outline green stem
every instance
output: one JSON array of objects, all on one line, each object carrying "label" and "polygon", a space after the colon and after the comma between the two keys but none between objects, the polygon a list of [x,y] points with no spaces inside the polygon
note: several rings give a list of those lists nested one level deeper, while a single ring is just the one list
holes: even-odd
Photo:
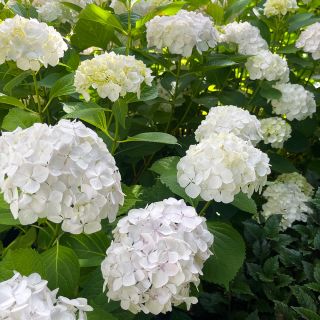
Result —
[{"label": "green stem", "polygon": [[305,84],[306,86],[309,82],[312,76],[313,75],[316,68],[316,63],[313,64],[313,69],[312,67],[311,72],[308,77],[306,81],[305,80]]},{"label": "green stem", "polygon": [[115,122],[115,132],[112,148],[112,154],[113,156],[115,152],[118,144],[119,130],[119,124],[117,120]]},{"label": "green stem", "polygon": [[211,205],[212,201],[208,201],[201,210],[199,214],[199,216],[204,216],[206,211],[210,205]]},{"label": "green stem", "polygon": [[256,89],[252,95],[248,103],[249,107],[250,106],[256,96],[260,90],[260,89],[262,85],[262,81],[259,81],[259,83]]},{"label": "green stem", "polygon": [[35,72],[32,73],[34,86],[37,100],[38,110],[39,115],[41,120],[42,120],[42,112],[40,100],[39,90]]},{"label": "green stem", "polygon": [[176,81],[174,94],[171,103],[171,107],[172,107],[169,120],[168,121],[165,131],[166,132],[168,132],[172,121],[175,109],[175,105],[178,94],[180,77],[181,67],[181,58],[179,58],[179,60],[177,62],[177,66]]},{"label": "green stem", "polygon": [[132,46],[132,37],[131,30],[132,32],[131,19],[131,0],[129,0],[128,3],[128,9],[127,7],[128,13],[128,27],[127,36],[126,51],[126,55],[129,55],[131,46]]}]

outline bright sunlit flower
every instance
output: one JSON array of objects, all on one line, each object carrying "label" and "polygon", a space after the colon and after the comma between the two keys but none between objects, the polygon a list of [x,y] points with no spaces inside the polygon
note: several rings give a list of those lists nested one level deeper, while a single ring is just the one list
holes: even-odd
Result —
[{"label": "bright sunlit flower", "polygon": [[278,99],[272,99],[271,103],[273,107],[273,113],[280,115],[285,115],[288,120],[290,121],[295,119],[299,120],[303,120],[307,118],[312,116],[316,111],[316,104],[313,93],[312,93],[307,90],[301,85],[297,84],[285,83],[279,83],[273,86],[273,87],[281,92],[282,96]]},{"label": "bright sunlit flower", "polygon": [[264,14],[268,17],[274,16],[277,15],[285,15],[289,12],[293,12],[297,9],[299,8],[296,0],[267,0],[264,5]]},{"label": "bright sunlit flower", "polygon": [[79,66],[75,74],[74,84],[78,92],[82,94],[86,101],[90,101],[90,88],[96,89],[99,96],[103,98],[107,98],[114,102],[128,93],[135,93],[140,97],[141,86],[144,82],[147,86],[151,86],[153,78],[151,71],[142,61],[135,59],[135,57],[115,54],[114,52],[99,55],[90,60],[83,61]]},{"label": "bright sunlit flower", "polygon": [[206,117],[201,123],[195,132],[195,137],[198,142],[200,142],[204,139],[210,138],[212,134],[213,135],[220,133],[233,133],[238,137],[243,139],[247,141],[251,141],[252,144],[256,144],[262,139],[260,124],[259,120],[253,115],[251,115],[248,111],[235,106],[219,106],[217,107],[212,107]]},{"label": "bright sunlit flower", "polygon": [[289,73],[290,71],[287,64],[286,60],[282,58],[277,54],[272,53],[268,50],[262,50],[256,55],[252,57],[248,58],[248,59],[245,65],[249,73],[250,79],[255,80],[260,79],[258,80],[263,80],[285,82],[289,82]]},{"label": "bright sunlit flower", "polygon": [[6,61],[15,61],[19,69],[38,71],[41,66],[48,67],[48,65],[55,66],[59,63],[59,59],[63,57],[64,53],[67,49],[67,45],[60,34],[52,27],[40,22],[35,19],[27,19],[17,15],[15,17],[6,19],[0,24],[0,65]]},{"label": "bright sunlit flower", "polygon": [[76,234],[83,232],[92,233],[101,229],[101,220],[108,217],[110,221],[115,220],[119,205],[123,205],[124,197],[121,189],[120,176],[115,161],[102,140],[94,131],[86,127],[80,122],[71,122],[67,120],[61,120],[57,125],[49,127],[45,124],[35,124],[31,127],[24,130],[19,128],[12,132],[4,133],[0,139],[0,146],[3,153],[0,164],[0,188],[4,195],[5,201],[9,203],[12,214],[22,225],[32,224],[40,218],[46,218],[55,223],[62,223],[62,230]]},{"label": "bright sunlit flower", "polygon": [[223,27],[222,32],[220,36],[220,42],[232,43],[238,45],[238,53],[246,55],[254,55],[258,54],[262,50],[268,50],[268,44],[261,36],[259,29],[248,22],[232,22]]},{"label": "bright sunlit flower", "polygon": [[202,140],[199,144],[190,146],[186,154],[179,162],[177,166],[177,178],[180,186],[184,188],[188,196],[195,199],[199,196],[206,201],[212,200],[219,202],[229,203],[234,200],[234,196],[241,191],[251,196],[254,191],[260,191],[267,180],[267,176],[270,172],[268,156],[264,153],[252,146],[251,142],[243,140],[232,133],[221,133]]},{"label": "bright sunlit flower", "polygon": [[216,30],[213,26],[213,22],[207,17],[199,13],[182,10],[173,16],[157,16],[148,22],[146,23],[147,31],[148,48],[154,47],[160,50],[167,47],[170,53],[177,54],[187,57],[191,55],[194,48],[200,53],[216,46],[218,39],[218,34]]},{"label": "bright sunlit flower", "polygon": [[300,35],[296,43],[296,47],[298,48],[302,48],[305,52],[311,53],[314,60],[316,60],[320,59],[320,22],[317,22],[307,27],[306,28]]}]

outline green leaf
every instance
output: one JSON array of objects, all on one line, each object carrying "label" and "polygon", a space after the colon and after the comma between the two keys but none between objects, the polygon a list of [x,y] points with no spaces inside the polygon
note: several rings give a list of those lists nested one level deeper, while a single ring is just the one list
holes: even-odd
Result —
[{"label": "green leaf", "polygon": [[106,120],[105,111],[108,111],[93,102],[74,102],[72,103],[63,103],[63,109],[67,114],[62,118],[71,119],[79,119],[88,123],[98,128],[103,131],[106,130],[107,125],[106,124]]},{"label": "green leaf", "polygon": [[126,103],[130,103],[142,101],[147,101],[152,100],[158,97],[158,89],[156,84],[154,82],[152,86],[145,85],[147,84],[142,84],[141,89],[140,95],[139,99],[136,93],[130,93],[126,94],[126,96],[120,99],[123,99]]},{"label": "green leaf", "polygon": [[20,109],[14,108],[15,109],[10,109],[8,113],[4,118],[2,124],[2,128],[5,130],[9,131],[13,131],[18,127],[22,128],[23,129],[27,128],[31,126],[35,123],[37,122],[41,122],[39,115],[25,111]]},{"label": "green leaf", "polygon": [[310,310],[315,312],[317,311],[317,307],[315,302],[313,299],[307,292],[303,287],[298,286],[294,286],[290,288],[293,294],[296,298],[299,303],[302,307],[310,309]]},{"label": "green leaf", "polygon": [[37,237],[37,233],[35,228],[31,228],[24,234],[20,234],[10,245],[10,250],[12,250],[24,248],[30,248],[35,242]]},{"label": "green leaf", "polygon": [[41,254],[43,263],[46,267],[46,274],[45,279],[48,280],[48,287],[52,290],[59,287],[59,294],[63,296],[71,297],[75,297],[77,293],[78,286],[80,274],[80,268],[77,256],[75,252],[71,249],[57,244],[56,246],[46,251]]},{"label": "green leaf", "polygon": [[95,308],[92,312],[88,312],[87,315],[88,320],[102,320],[100,319],[107,320],[115,320],[119,319],[117,318],[110,313],[107,312],[102,309],[97,309]]},{"label": "green leaf", "polygon": [[122,99],[118,99],[113,105],[112,107],[112,111],[115,118],[118,123],[124,128],[126,127],[126,126],[125,122],[128,111],[128,106],[127,102]]},{"label": "green leaf", "polygon": [[141,133],[137,135],[130,137],[127,138],[128,141],[141,141],[158,143],[169,144],[177,144],[177,139],[173,136],[169,134],[160,132],[148,132],[144,133]]},{"label": "green leaf", "polygon": [[115,30],[120,30],[118,31],[123,32],[123,28],[120,22],[115,15],[110,12],[103,9],[93,4],[89,4],[81,12],[78,20],[74,28],[73,36],[72,34],[71,39],[71,43],[79,49],[82,50],[92,46],[98,47],[103,49],[107,49],[110,42],[115,42],[120,45],[121,44],[115,35]]},{"label": "green leaf", "polygon": [[235,196],[233,203],[232,201],[232,205],[245,212],[247,212],[253,214],[257,214],[257,206],[254,200],[250,198],[245,194],[241,192]]},{"label": "green leaf", "polygon": [[[68,235],[62,238],[61,241],[62,245],[72,248],[80,260],[86,260],[91,261],[90,266],[100,266],[103,259],[105,258],[106,250],[110,243],[110,240],[104,232],[100,231],[89,235],[85,234],[75,235]],[[88,261],[86,265],[88,267]]]},{"label": "green leaf", "polygon": [[263,270],[264,274],[268,276],[268,277],[273,276],[278,272],[279,266],[279,261],[278,256],[274,256],[276,257],[271,257],[266,260],[263,266]]},{"label": "green leaf", "polygon": [[142,18],[136,22],[136,28],[138,29],[142,27],[150,20],[156,16],[161,15],[159,16],[163,15],[167,16],[174,15],[185,5],[185,1],[178,1],[165,6],[160,6],[158,7],[154,10],[146,15]]},{"label": "green leaf", "polygon": [[289,24],[288,31],[291,33],[303,27],[307,26],[316,22],[320,21],[320,18],[315,16],[311,13],[296,13],[288,19],[288,26]]},{"label": "green leaf", "polygon": [[287,159],[277,154],[273,153],[269,155],[271,167],[272,170],[279,173],[287,173],[296,172],[297,170],[292,163]]},{"label": "green leaf", "polygon": [[136,203],[141,201],[140,197],[142,192],[142,187],[139,185],[127,186],[123,184],[122,187],[122,191],[124,192],[125,196],[124,204],[123,205],[119,210],[118,215],[122,215],[128,213],[129,210],[135,207]]},{"label": "green leaf", "polygon": [[168,157],[159,160],[154,163],[150,169],[152,171],[160,175],[160,181],[165,185],[175,194],[179,196],[189,203],[193,205],[194,205],[195,200],[194,200],[187,196],[183,188],[178,184],[177,179],[177,165],[180,159],[179,157]]},{"label": "green leaf", "polygon": [[320,282],[320,263],[317,263],[314,268],[314,276],[315,282],[316,280],[319,284]]},{"label": "green leaf", "polygon": [[301,307],[292,307],[299,315],[303,317],[303,319],[308,320],[320,320],[320,315],[319,315],[315,312],[311,310]]},{"label": "green leaf", "polygon": [[75,11],[80,13],[82,9],[82,7],[78,6],[75,4],[68,2],[61,2],[63,5],[69,8],[70,8]]},{"label": "green leaf", "polygon": [[21,82],[27,78],[28,76],[32,75],[32,71],[30,70],[26,70],[28,71],[25,71],[16,76],[8,82],[6,84],[3,88],[4,92],[10,95],[12,94],[12,90],[17,86],[21,84]]},{"label": "green leaf", "polygon": [[73,93],[75,92],[74,81],[74,74],[70,73],[57,80],[53,86],[50,91],[49,98],[49,100],[52,100],[57,97],[74,94]]},{"label": "green leaf", "polygon": [[242,13],[249,5],[251,1],[252,0],[237,0],[228,7],[225,12],[225,22],[229,22],[233,20],[234,20],[234,18],[242,14]]},{"label": "green leaf", "polygon": [[[25,106],[19,99],[9,96],[5,95],[1,93],[0,94],[0,104],[4,104],[5,104],[9,106],[14,106],[23,109],[25,108]],[[0,106],[1,109],[1,105]]]},{"label": "green leaf", "polygon": [[266,99],[280,99],[282,94],[280,93],[282,92],[272,87],[268,82],[264,81],[261,86],[261,88],[259,92],[261,96],[265,98]]},{"label": "green leaf", "polygon": [[[23,248],[25,249],[9,250],[8,252],[0,264],[0,269],[5,271],[6,270],[5,274],[7,279],[13,276],[13,271],[17,271],[23,275],[27,276],[33,273],[38,273],[43,277],[45,273],[45,268],[42,260],[40,255],[34,250],[30,248]],[[1,280],[7,280],[3,279],[0,275]]]},{"label": "green leaf", "polygon": [[221,3],[215,3],[209,2],[208,6],[207,4],[207,8],[206,12],[212,17],[214,21],[217,25],[221,25],[223,23],[224,17],[224,8],[219,4]]},{"label": "green leaf", "polygon": [[243,263],[245,258],[245,244],[241,235],[229,224],[218,222],[207,222],[209,231],[214,235],[214,242],[211,250],[213,254],[204,265],[204,280],[221,285],[227,288],[229,287],[229,283],[233,280]]},{"label": "green leaf", "polygon": [[0,225],[4,225],[13,226],[19,224],[19,221],[13,218],[10,208],[10,206],[4,201],[3,194],[0,194]]}]

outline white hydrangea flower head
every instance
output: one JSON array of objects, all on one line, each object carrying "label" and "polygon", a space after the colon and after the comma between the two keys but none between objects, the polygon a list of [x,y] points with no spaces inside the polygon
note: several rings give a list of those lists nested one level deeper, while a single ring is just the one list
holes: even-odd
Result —
[{"label": "white hydrangea flower head", "polygon": [[294,173],[284,173],[277,177],[276,181],[286,183],[292,183],[298,186],[300,189],[306,196],[311,197],[313,196],[314,190],[312,186],[312,185],[309,184],[305,177],[300,174],[296,172],[292,172]]},{"label": "white hydrangea flower head", "polygon": [[224,106],[212,107],[206,117],[201,123],[195,132],[195,138],[197,142],[201,142],[202,140],[210,138],[213,135],[221,133],[232,133],[241,138],[247,141],[250,141],[254,145],[261,141],[262,137],[260,125],[260,121],[255,116],[250,114],[248,111],[241,108],[234,106],[230,105],[228,106]]},{"label": "white hydrangea flower head", "polygon": [[113,157],[102,140],[94,131],[88,128],[80,122],[71,122],[67,120],[61,120],[57,125],[50,127],[45,124],[35,124],[31,127],[23,130],[19,128],[12,132],[4,133],[0,139],[0,146],[2,151],[0,166],[0,189],[4,194],[5,201],[10,204],[10,208],[14,218],[19,220],[21,224],[26,225],[34,223],[40,218],[46,218],[55,223],[62,223],[62,230],[76,234],[83,232],[92,233],[101,229],[101,219],[108,218],[110,222],[115,220],[119,205],[123,204],[124,198],[121,188],[121,178]]},{"label": "white hydrangea flower head", "polygon": [[303,86],[298,84],[284,83],[276,83],[273,87],[281,92],[282,96],[278,99],[272,99],[271,103],[273,107],[273,112],[278,115],[286,115],[286,118],[290,121],[295,119],[299,120],[303,120],[307,118],[312,116],[316,111],[316,104],[313,93],[306,90]]},{"label": "white hydrangea flower head", "polygon": [[296,43],[296,47],[298,48],[302,48],[305,52],[311,53],[314,60],[316,60],[320,59],[320,22],[317,22],[307,27],[306,28],[300,35]]},{"label": "white hydrangea flower head", "polygon": [[273,53],[268,50],[261,50],[258,54],[249,58],[248,59],[245,65],[249,73],[250,79],[255,80],[259,79],[260,80],[274,81],[285,82],[289,82],[289,75],[290,71],[286,60],[282,58],[277,54]]},{"label": "white hydrangea flower head", "polygon": [[55,66],[59,63],[59,59],[63,57],[64,53],[67,49],[67,45],[60,34],[52,27],[40,22],[35,19],[27,19],[17,15],[15,17],[6,19],[0,24],[0,44],[1,48],[0,55],[0,65],[6,61],[15,61],[19,69],[38,71],[41,66],[48,67],[48,65]]},{"label": "white hydrangea flower head", "polygon": [[62,296],[56,297],[58,289],[51,291],[47,286],[47,280],[42,280],[40,275],[36,273],[27,276],[23,276],[15,271],[14,276],[8,280],[0,283],[0,320],[26,319],[31,320],[48,319],[61,320],[71,319],[76,320],[86,320],[86,312],[94,310],[87,303],[87,299],[83,298],[79,298],[71,300]]},{"label": "white hydrangea flower head", "polygon": [[[84,8],[89,4],[95,3],[99,5],[107,1],[101,0],[102,1],[86,0],[65,0],[67,1],[61,0],[32,0],[32,4],[36,9],[38,13],[40,20],[47,22],[51,22],[55,21],[63,23],[68,22],[73,25],[78,19],[78,13],[62,3],[65,2],[76,5],[79,7]],[[29,2],[31,1],[26,0]]]},{"label": "white hydrangea flower head", "polygon": [[297,9],[299,8],[296,0],[267,0],[264,5],[264,14],[268,17],[274,16],[277,15],[285,15],[289,12],[293,12]]},{"label": "white hydrangea flower head", "polygon": [[[168,5],[168,4],[172,3],[172,0],[141,0],[134,3],[131,8],[132,12],[140,15],[143,16],[147,14],[160,6]],[[114,9],[115,14],[120,14],[127,13],[127,9],[128,3],[127,6],[122,2],[118,0],[112,0],[110,6],[110,7]]]},{"label": "white hydrangea flower head", "polygon": [[263,211],[261,213],[266,219],[272,215],[278,214],[282,215],[281,224],[284,230],[290,227],[296,221],[307,221],[308,214],[312,213],[312,209],[306,204],[312,199],[302,192],[298,185],[292,182],[284,183],[279,181],[275,181],[268,186],[263,193],[263,195],[267,201],[262,207]]},{"label": "white hydrangea flower head", "polygon": [[262,50],[268,50],[268,45],[266,41],[261,37],[260,30],[256,27],[252,25],[248,22],[233,22],[228,24],[222,28],[222,32],[220,36],[220,42],[233,43],[238,45],[238,53],[246,55],[254,55],[258,54]]},{"label": "white hydrangea flower head", "polygon": [[75,74],[74,84],[76,88],[77,92],[81,93],[86,101],[90,101],[90,96],[89,89],[92,88],[97,90],[98,95],[102,98],[107,98],[114,102],[128,93],[137,93],[138,97],[140,96],[141,85],[144,83],[151,87],[153,78],[151,71],[141,60],[136,60],[134,56],[130,56],[120,55],[113,52],[96,55],[93,59],[87,60],[81,62]]},{"label": "white hydrangea flower head", "polygon": [[207,17],[199,13],[193,12],[189,12],[185,10],[180,10],[175,16],[157,16],[148,22],[146,22],[148,47],[154,47],[159,50],[167,47],[170,53],[177,54],[187,57],[191,56],[194,46],[198,51],[200,53],[216,46],[218,39],[218,33],[214,27],[212,21]]},{"label": "white hydrangea flower head", "polygon": [[211,256],[210,248],[213,242],[213,236],[207,229],[205,218],[198,216],[194,208],[186,205],[184,201],[170,198],[159,202],[153,203],[143,209],[134,209],[129,211],[128,215],[120,220],[113,232],[114,240],[107,251],[107,256],[101,266],[108,298],[120,302],[123,309],[136,313],[141,311],[154,314],[165,313],[172,310],[172,305],[176,306],[186,302],[188,310],[191,304],[197,303],[197,298],[189,296],[189,288],[191,283],[198,285],[200,281],[198,276],[202,274],[203,263]]},{"label": "white hydrangea flower head", "polygon": [[267,180],[267,176],[270,172],[269,163],[269,159],[267,155],[254,147],[249,141],[245,141],[232,133],[221,133],[216,135],[212,135],[209,139],[202,140],[199,144],[190,146],[185,156],[181,158],[177,166],[177,180],[180,185],[191,198],[196,198],[200,195],[203,200],[208,201],[213,200],[217,202],[231,203],[234,199],[234,196],[241,191],[250,197],[254,191],[260,191]]},{"label": "white hydrangea flower head", "polygon": [[285,141],[287,141],[291,136],[292,129],[291,128],[290,124],[283,119],[279,117],[272,117],[270,118],[263,119],[259,122],[261,123],[261,128],[262,132],[263,140],[265,144],[270,144],[274,148],[282,148]]}]

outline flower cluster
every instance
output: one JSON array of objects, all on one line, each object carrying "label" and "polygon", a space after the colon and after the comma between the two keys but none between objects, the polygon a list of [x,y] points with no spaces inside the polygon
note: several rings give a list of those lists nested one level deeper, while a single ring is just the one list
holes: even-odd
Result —
[{"label": "flower cluster", "polygon": [[238,45],[238,52],[245,55],[254,55],[258,54],[262,50],[268,50],[268,44],[261,36],[259,29],[248,22],[232,22],[223,27],[222,32],[220,36],[220,42],[233,43]]},{"label": "flower cluster", "polygon": [[282,96],[278,99],[272,99],[271,103],[273,107],[273,113],[280,115],[286,115],[286,118],[290,121],[295,119],[299,120],[303,120],[307,118],[312,116],[316,111],[316,104],[313,93],[305,90],[303,86],[298,84],[284,83],[277,83],[273,87],[281,92]]},{"label": "flower cluster", "polygon": [[81,93],[86,100],[90,101],[90,95],[89,91],[90,87],[97,90],[98,95],[102,98],[108,98],[113,102],[119,99],[119,96],[124,96],[128,93],[137,93],[138,97],[140,96],[141,85],[145,83],[149,86],[151,86],[153,78],[151,75],[151,71],[142,61],[134,59],[136,57],[115,54],[113,51],[96,56],[92,59],[81,62],[75,74],[74,84],[76,88],[77,92]]},{"label": "flower cluster", "polygon": [[83,232],[92,233],[101,229],[101,219],[108,217],[110,221],[114,220],[120,204],[122,204],[124,199],[120,182],[121,177],[116,166],[115,161],[102,140],[96,133],[79,122],[71,122],[67,120],[62,120],[56,125],[50,128],[45,124],[35,124],[31,127],[24,130],[18,128],[14,132],[4,133],[0,140],[1,155],[0,168],[0,187],[15,219],[19,219],[22,225],[31,224],[44,217],[55,223],[62,223],[62,230],[76,234]]},{"label": "flower cluster", "polygon": [[73,320],[86,320],[86,312],[94,310],[87,304],[87,299],[83,298],[79,298],[71,300],[62,296],[56,297],[58,289],[51,291],[47,286],[47,281],[41,279],[41,275],[34,273],[27,277],[16,272],[14,276],[10,279],[0,283],[0,295],[1,299],[0,308],[0,320],[26,319],[31,320],[45,319],[64,320],[68,319]]},{"label": "flower cluster", "polygon": [[244,140],[249,141],[254,145],[258,143],[262,138],[259,120],[255,116],[250,114],[247,110],[242,109],[235,106],[220,106],[218,107],[212,107],[206,117],[201,123],[195,132],[195,137],[197,142],[210,138],[211,135],[222,133],[233,133],[240,138]]},{"label": "flower cluster", "polygon": [[286,60],[282,58],[277,54],[274,54],[268,50],[262,50],[256,55],[248,59],[245,65],[249,73],[250,79],[254,80],[258,79],[260,80],[267,79],[265,80],[270,81],[289,82],[289,69]]},{"label": "flower cluster", "polygon": [[63,57],[64,53],[67,49],[67,45],[63,40],[62,36],[52,27],[40,22],[35,19],[27,19],[17,15],[15,17],[6,19],[0,24],[0,44],[1,48],[0,57],[0,65],[6,61],[16,61],[17,67],[23,70],[29,70],[38,71],[42,65],[48,68],[48,65],[55,66],[59,63],[59,59]]},{"label": "flower cluster", "polygon": [[277,177],[277,181],[285,183],[292,183],[298,186],[300,189],[306,196],[311,197],[312,197],[314,191],[313,187],[309,184],[305,177],[300,174],[296,172],[292,172],[294,173],[284,173]]},{"label": "flower cluster", "polygon": [[171,198],[159,202],[153,203],[143,209],[134,209],[129,211],[128,216],[121,219],[113,233],[115,238],[107,252],[107,256],[101,267],[107,290],[107,298],[121,302],[121,307],[134,313],[141,311],[154,314],[164,313],[172,310],[172,305],[178,305],[185,302],[188,308],[198,300],[194,297],[190,297],[189,287],[191,283],[198,285],[203,264],[211,254],[209,249],[213,242],[213,235],[208,231],[204,218],[198,216],[194,208],[186,205],[184,201]]},{"label": "flower cluster", "polygon": [[214,200],[218,202],[230,203],[234,200],[234,196],[241,191],[251,196],[254,191],[260,191],[262,187],[266,182],[267,176],[270,172],[268,156],[254,147],[249,141],[245,141],[232,133],[220,133],[222,134],[213,135],[208,139],[202,140],[199,144],[191,146],[187,152],[185,157],[181,158],[177,166],[178,171],[177,175],[180,186],[184,188],[186,192],[191,198],[195,198],[199,196],[206,201]]},{"label": "flower cluster", "polygon": [[297,1],[295,0],[267,0],[264,5],[264,14],[268,17],[274,16],[277,15],[285,15],[289,12],[293,12],[297,9],[298,9]]},{"label": "flower cluster", "polygon": [[291,128],[290,124],[283,119],[279,117],[272,117],[270,118],[263,119],[259,122],[261,123],[261,128],[262,132],[263,140],[265,144],[270,144],[274,148],[282,148],[285,141],[287,141],[291,136],[292,129]]},{"label": "flower cluster", "polygon": [[92,3],[101,4],[107,0],[65,0],[67,1],[59,0],[32,0],[32,4],[36,9],[38,13],[40,20],[48,22],[51,22],[55,21],[63,23],[67,22],[71,24],[75,23],[78,17],[78,13],[62,3],[64,2],[73,4],[81,8],[83,8]]},{"label": "flower cluster", "polygon": [[[143,16],[152,11],[160,6],[168,5],[173,1],[171,0],[141,0],[134,3],[131,8],[132,12],[140,15]],[[110,6],[112,8],[113,8],[115,13],[118,14],[122,14],[127,12],[127,8],[125,4],[119,0],[112,0]]]},{"label": "flower cluster", "polygon": [[156,47],[159,51],[167,47],[170,53],[177,54],[187,57],[191,55],[194,47],[196,47],[199,53],[200,53],[216,46],[218,39],[218,33],[212,24],[212,21],[207,17],[199,13],[182,10],[173,16],[157,16],[148,22],[146,22],[148,47]]},{"label": "flower cluster", "polygon": [[304,177],[296,173],[292,174],[282,175],[267,187],[263,194],[267,201],[262,207],[262,215],[266,218],[272,215],[277,214],[282,215],[281,224],[284,229],[291,227],[292,223],[296,221],[306,221],[309,213],[312,213],[312,209],[306,204],[310,201],[312,192],[312,186],[308,184]]},{"label": "flower cluster", "polygon": [[301,34],[298,39],[296,43],[296,47],[299,48],[303,48],[304,51],[312,54],[313,59],[316,60],[320,59],[320,22],[317,22],[307,27]]}]

